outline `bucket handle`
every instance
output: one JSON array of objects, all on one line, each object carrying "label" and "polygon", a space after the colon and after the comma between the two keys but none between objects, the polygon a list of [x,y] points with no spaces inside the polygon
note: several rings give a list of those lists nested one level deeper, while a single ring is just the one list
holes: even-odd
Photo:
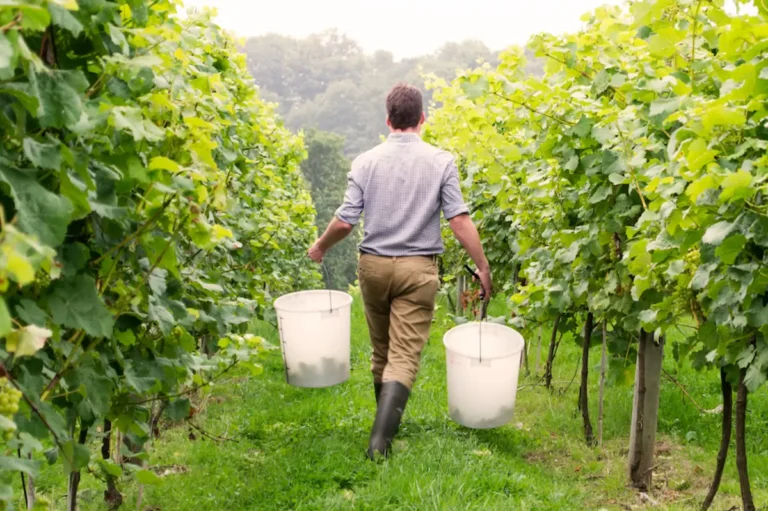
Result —
[{"label": "bucket handle", "polygon": [[329,313],[333,313],[332,296],[332,291],[329,286],[330,282],[330,276],[324,260],[321,263],[322,270],[325,274],[326,280],[326,286],[328,290],[329,298]]},{"label": "bucket handle", "polygon": [[[488,300],[485,300],[485,291],[481,285],[480,298],[482,303],[481,306],[480,315],[478,320],[479,324],[479,362],[482,363],[482,326],[483,322],[487,319]],[[465,263],[464,267],[470,275],[479,281],[480,279],[478,274],[467,265]]]},{"label": "bucket handle", "polygon": [[[330,280],[330,276],[324,258],[320,263],[322,271],[325,275],[326,281],[326,287],[328,291],[329,297],[329,313],[333,313],[332,296],[332,291],[329,286]],[[302,259],[303,260],[308,258],[308,253],[305,253]]]}]

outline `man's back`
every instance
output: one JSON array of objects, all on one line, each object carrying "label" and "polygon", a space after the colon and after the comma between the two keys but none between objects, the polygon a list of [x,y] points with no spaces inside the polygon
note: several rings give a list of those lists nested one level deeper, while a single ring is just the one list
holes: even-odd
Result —
[{"label": "man's back", "polygon": [[349,184],[343,205],[337,211],[336,216],[341,220],[353,225],[358,222],[360,214],[364,214],[364,238],[360,246],[362,252],[380,256],[395,257],[422,255],[435,255],[443,252],[440,222],[440,210],[447,219],[468,211],[461,195],[456,167],[453,156],[424,142],[417,133],[392,133],[385,142],[354,159],[349,177]]},{"label": "man's back", "polygon": [[440,210],[445,215],[454,234],[476,264],[478,274],[488,299],[492,290],[489,264],[483,252],[478,232],[469,216],[460,191],[457,168],[451,155],[423,142],[419,135],[425,119],[421,91],[406,84],[396,84],[386,97],[387,123],[391,131],[388,141],[354,159],[344,202],[322,235],[307,252],[314,262],[321,262],[327,250],[352,232],[361,215],[365,214],[365,230],[358,267],[358,277],[371,339],[371,365],[377,408],[368,448],[368,456],[373,460],[377,453],[387,456],[420,367],[422,350],[427,341],[435,307],[435,300],[440,283],[437,255],[443,252],[440,224]]}]

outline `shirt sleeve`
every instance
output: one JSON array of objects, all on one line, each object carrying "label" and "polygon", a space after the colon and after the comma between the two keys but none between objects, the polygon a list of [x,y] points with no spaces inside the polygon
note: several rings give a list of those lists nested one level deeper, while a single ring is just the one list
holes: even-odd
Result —
[{"label": "shirt sleeve", "polygon": [[342,205],[335,211],[335,216],[340,220],[351,225],[357,225],[363,210],[363,190],[355,180],[355,171],[348,173],[348,184]]},{"label": "shirt sleeve", "polygon": [[468,214],[469,210],[464,201],[460,187],[458,170],[455,164],[455,160],[452,159],[447,168],[446,173],[441,190],[441,197],[443,216],[448,220],[462,214]]}]

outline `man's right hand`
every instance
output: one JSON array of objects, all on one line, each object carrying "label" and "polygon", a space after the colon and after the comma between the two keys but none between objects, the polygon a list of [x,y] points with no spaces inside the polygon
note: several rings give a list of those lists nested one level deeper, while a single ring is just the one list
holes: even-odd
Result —
[{"label": "man's right hand", "polygon": [[477,274],[480,280],[480,283],[483,290],[484,296],[484,300],[488,301],[491,299],[493,291],[493,286],[491,277],[490,268],[483,270],[477,270]]}]

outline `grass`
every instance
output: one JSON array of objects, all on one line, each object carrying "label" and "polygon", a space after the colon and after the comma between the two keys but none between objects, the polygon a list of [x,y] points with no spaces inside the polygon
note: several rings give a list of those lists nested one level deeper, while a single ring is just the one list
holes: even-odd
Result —
[{"label": "grass", "polygon": [[[264,375],[253,378],[238,376],[217,386],[212,399],[196,422],[207,431],[235,440],[216,443],[206,439],[190,440],[187,427],[167,428],[151,448],[150,464],[161,477],[161,484],[144,487],[141,510],[381,510],[519,510],[632,509],[646,506],[626,485],[626,463],[632,396],[632,387],[616,385],[606,388],[605,445],[599,450],[585,446],[577,408],[578,380],[565,393],[552,393],[540,387],[526,387],[519,391],[515,418],[511,424],[495,430],[467,430],[450,421],[447,412],[443,334],[451,326],[444,312],[439,312],[425,353],[421,372],[405,414],[392,459],[378,465],[367,461],[364,453],[376,406],[368,368],[369,345],[362,307],[357,299],[352,311],[352,375],[348,382],[328,389],[301,389],[286,385],[279,351],[266,356]],[[673,383],[664,381],[662,390],[654,497],[662,509],[697,509],[709,484],[719,442],[720,415],[701,414]],[[763,433],[768,425],[768,393],[764,390],[751,396],[748,429],[752,485],[757,505],[768,502],[768,438]],[[699,373],[685,366],[677,368],[669,356],[666,365],[700,405],[708,410],[719,405],[719,378],[715,372]],[[54,502],[56,510],[64,507],[66,486],[60,465],[46,469],[36,481],[37,489]],[[721,489],[712,509],[723,510],[741,502],[732,449]],[[555,362],[554,381],[571,381],[579,358],[579,347],[563,342]],[[104,509],[101,482],[84,473],[79,507],[84,510]],[[125,509],[136,509],[138,486],[124,481],[120,486],[126,498]],[[591,417],[596,426],[597,371],[592,371]],[[592,349],[591,368],[599,365],[600,349]],[[261,333],[277,344],[274,330],[268,329]],[[531,347],[531,366],[535,358],[535,339]],[[532,384],[539,378],[532,376],[520,384]]]}]

